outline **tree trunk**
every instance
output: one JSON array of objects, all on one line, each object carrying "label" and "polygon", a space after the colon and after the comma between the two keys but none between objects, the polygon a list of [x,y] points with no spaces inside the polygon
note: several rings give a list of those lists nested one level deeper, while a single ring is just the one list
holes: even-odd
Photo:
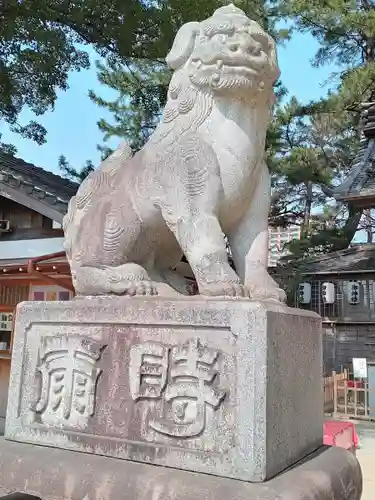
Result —
[{"label": "tree trunk", "polygon": [[306,194],[306,198],[304,218],[303,224],[301,232],[301,239],[308,237],[308,236],[310,232],[311,214],[313,198],[313,185],[312,181],[308,181],[306,185],[307,192]]},{"label": "tree trunk", "polygon": [[373,235],[372,222],[371,209],[367,209],[365,212],[366,228],[367,239],[367,243],[372,243],[373,241]]}]

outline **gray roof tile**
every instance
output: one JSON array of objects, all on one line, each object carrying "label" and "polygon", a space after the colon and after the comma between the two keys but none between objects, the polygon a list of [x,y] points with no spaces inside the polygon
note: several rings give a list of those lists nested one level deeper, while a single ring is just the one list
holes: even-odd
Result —
[{"label": "gray roof tile", "polygon": [[42,199],[53,206],[62,213],[66,212],[68,203],[71,197],[75,195],[79,186],[75,183],[18,158],[0,151],[0,181],[16,189],[21,189],[30,196],[38,199]]},{"label": "gray roof tile", "polygon": [[321,274],[340,273],[340,274],[365,271],[366,272],[373,271],[375,275],[375,244],[365,244],[361,245],[354,245],[347,249],[320,256],[318,258],[309,260],[304,262],[301,267],[301,272],[308,274]]},{"label": "gray roof tile", "polygon": [[352,164],[351,170],[348,176],[343,183],[334,190],[334,195],[336,199],[343,199],[354,196],[366,196],[375,194],[375,103],[365,103],[362,107],[363,109],[361,118],[363,135],[362,145],[357,155]]}]

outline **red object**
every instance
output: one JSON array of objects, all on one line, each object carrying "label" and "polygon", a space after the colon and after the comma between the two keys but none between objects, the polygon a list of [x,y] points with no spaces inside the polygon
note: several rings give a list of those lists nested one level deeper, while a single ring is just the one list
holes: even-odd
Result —
[{"label": "red object", "polygon": [[44,273],[38,271],[35,265],[44,261],[48,261],[62,257],[66,258],[66,251],[60,251],[62,252],[53,253],[29,259],[27,269],[28,274],[32,276],[40,278],[41,276],[45,280],[55,285],[58,285],[70,291],[74,292],[75,290],[71,281],[72,280],[66,281],[61,279],[57,280],[57,279],[47,274],[42,274]]},{"label": "red object", "polygon": [[352,422],[348,422],[332,420],[328,420],[324,422],[324,444],[330,446],[336,446],[341,447],[348,450],[358,448],[359,441],[355,426]]},{"label": "red object", "polygon": [[347,383],[347,387],[352,389],[353,388],[359,389],[363,388],[363,382],[361,381],[354,381],[348,380]]}]

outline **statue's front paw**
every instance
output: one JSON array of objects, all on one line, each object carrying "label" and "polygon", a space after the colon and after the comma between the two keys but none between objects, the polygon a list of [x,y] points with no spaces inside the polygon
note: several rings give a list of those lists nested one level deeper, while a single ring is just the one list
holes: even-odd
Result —
[{"label": "statue's front paw", "polygon": [[274,286],[276,287],[256,288],[254,290],[254,287],[250,288],[250,295],[251,299],[256,300],[272,300],[284,303],[286,302],[286,293],[280,287]]},{"label": "statue's front paw", "polygon": [[154,296],[159,294],[155,285],[152,281],[140,281],[138,282],[120,282],[112,285],[112,289],[113,293],[117,295],[128,296]]},{"label": "statue's front paw", "polygon": [[286,300],[286,294],[271,277],[266,270],[261,269],[251,273],[246,279],[247,285],[249,292],[250,298],[254,300],[272,300],[284,303]]},{"label": "statue's front paw", "polygon": [[239,283],[216,283],[209,286],[203,287],[200,288],[200,295],[208,297],[231,297],[250,298],[250,291],[247,286]]}]

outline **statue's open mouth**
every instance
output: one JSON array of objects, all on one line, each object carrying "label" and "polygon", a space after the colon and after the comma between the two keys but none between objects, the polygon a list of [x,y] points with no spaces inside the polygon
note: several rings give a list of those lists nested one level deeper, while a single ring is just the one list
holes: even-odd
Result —
[{"label": "statue's open mouth", "polygon": [[225,70],[229,68],[236,69],[238,68],[241,72],[245,68],[254,75],[264,71],[269,63],[267,55],[262,51],[258,54],[248,54],[241,52],[235,54],[222,51],[208,57],[197,57],[192,60],[196,64],[198,69],[201,67],[205,69],[211,68],[220,70],[221,69]]},{"label": "statue's open mouth", "polygon": [[242,57],[244,58],[236,58],[236,61],[232,58],[223,58],[215,61],[208,64],[200,60],[196,60],[197,69],[201,69],[205,72],[209,71],[216,72],[218,71],[224,73],[242,74],[244,76],[250,77],[259,75],[260,72],[264,72],[264,68],[267,63],[266,62],[264,57],[259,58],[259,61],[255,61],[253,57],[250,61],[250,58]]}]

